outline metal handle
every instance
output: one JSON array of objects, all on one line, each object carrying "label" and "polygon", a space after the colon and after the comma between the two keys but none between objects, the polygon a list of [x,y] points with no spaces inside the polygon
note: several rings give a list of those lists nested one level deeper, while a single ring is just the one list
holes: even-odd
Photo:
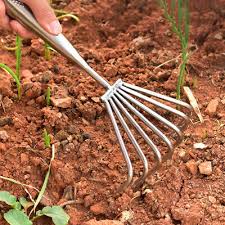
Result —
[{"label": "metal handle", "polygon": [[4,0],[5,4],[6,4],[7,12],[11,16],[17,20],[22,24],[27,27],[45,41],[50,45],[56,50],[63,55],[80,66],[83,69],[98,82],[103,86],[108,89],[111,87],[110,84],[91,68],[72,45],[64,36],[65,35],[60,34],[56,36],[50,34],[43,28],[39,24],[29,8],[19,0]]}]

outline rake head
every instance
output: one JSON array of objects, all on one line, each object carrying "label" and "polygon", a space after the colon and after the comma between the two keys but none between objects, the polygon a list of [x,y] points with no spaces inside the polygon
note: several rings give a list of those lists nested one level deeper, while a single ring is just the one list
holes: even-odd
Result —
[{"label": "rake head", "polygon": [[[189,114],[192,109],[190,105],[186,103],[164,95],[139,87],[126,83],[119,79],[102,97],[102,101],[104,102],[114,128],[116,136],[119,142],[120,148],[128,169],[127,179],[120,188],[119,191],[125,190],[128,186],[132,185],[136,188],[139,188],[144,182],[148,174],[152,174],[161,166],[162,162],[168,159],[171,159],[175,148],[183,139],[182,131],[186,128],[189,122],[189,117],[182,112],[170,106],[171,104],[175,105],[179,108],[186,108]],[[143,164],[143,171],[142,176],[133,183],[133,168],[127,148],[121,132],[121,128],[125,132],[133,146],[139,158]],[[150,170],[148,160],[143,151],[139,143],[140,137],[153,152],[155,164]],[[161,115],[155,108],[180,118],[180,122],[176,125]],[[168,151],[163,155],[160,151],[155,142],[155,138],[161,141],[167,147]],[[159,124],[163,125],[168,130],[173,131],[169,133],[170,139],[168,137],[162,130]],[[154,125],[155,122],[159,125]],[[148,134],[150,130],[151,135]]]}]

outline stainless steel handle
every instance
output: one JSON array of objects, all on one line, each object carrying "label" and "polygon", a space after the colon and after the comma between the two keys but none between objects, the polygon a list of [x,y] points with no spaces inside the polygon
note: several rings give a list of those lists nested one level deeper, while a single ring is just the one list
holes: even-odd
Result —
[{"label": "stainless steel handle", "polygon": [[103,86],[108,89],[111,87],[110,84],[91,68],[72,45],[65,37],[63,34],[58,34],[60,35],[55,36],[49,33],[43,28],[39,24],[29,8],[19,0],[4,0],[5,4],[6,4],[7,12],[11,16],[27,27],[45,41],[49,44],[56,50],[67,58],[76,63],[98,82]]}]

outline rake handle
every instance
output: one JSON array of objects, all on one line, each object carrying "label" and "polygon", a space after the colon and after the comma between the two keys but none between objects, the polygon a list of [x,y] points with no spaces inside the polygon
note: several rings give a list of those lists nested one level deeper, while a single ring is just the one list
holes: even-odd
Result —
[{"label": "rake handle", "polygon": [[63,34],[58,34],[60,35],[55,36],[49,33],[43,28],[41,26],[36,19],[33,14],[29,7],[22,3],[21,1],[17,0],[4,0],[7,10],[8,15],[9,15],[17,20],[26,27],[30,29],[32,32],[36,34],[56,50],[70,60],[78,65],[89,74],[93,78],[104,87],[107,89],[111,89],[111,85],[103,78],[88,65],[86,61],[82,58],[78,52],[66,38]]}]

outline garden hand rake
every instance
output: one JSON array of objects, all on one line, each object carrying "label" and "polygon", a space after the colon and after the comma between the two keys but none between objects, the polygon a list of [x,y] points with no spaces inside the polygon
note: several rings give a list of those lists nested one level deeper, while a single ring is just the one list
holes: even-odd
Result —
[{"label": "garden hand rake", "polygon": [[[105,105],[114,128],[116,136],[119,142],[120,148],[128,169],[127,179],[123,184],[119,190],[123,190],[132,184],[136,187],[140,187],[144,182],[149,172],[153,172],[159,168],[164,159],[171,159],[175,147],[182,141],[183,137],[182,131],[186,128],[190,118],[182,112],[170,106],[172,103],[180,108],[186,108],[190,113],[192,108],[189,104],[155,92],[118,80],[115,84],[111,85],[90,67],[66,38],[61,34],[57,36],[54,36],[46,32],[38,23],[29,9],[24,4],[17,0],[5,0],[8,12],[13,17],[14,17],[48,43],[59,52],[69,59],[77,64],[89,74],[93,78],[107,90],[105,94],[101,98]],[[123,138],[122,139],[121,126],[134,147],[138,156],[143,164],[143,172],[140,178],[138,178],[133,184],[133,168],[130,157]],[[150,148],[154,154],[155,164],[151,170],[149,170],[149,163],[136,136],[138,133],[140,136]],[[142,103],[145,102],[177,116],[182,119],[181,121],[177,126],[151,108]],[[168,152],[163,157],[160,151],[149,134],[149,130],[164,143],[168,149]],[[173,131],[176,136],[171,136],[171,141],[164,132],[162,132],[160,128],[153,124],[153,121],[158,121]],[[150,122],[149,116],[154,119]],[[165,103],[169,101],[169,105]]]}]

